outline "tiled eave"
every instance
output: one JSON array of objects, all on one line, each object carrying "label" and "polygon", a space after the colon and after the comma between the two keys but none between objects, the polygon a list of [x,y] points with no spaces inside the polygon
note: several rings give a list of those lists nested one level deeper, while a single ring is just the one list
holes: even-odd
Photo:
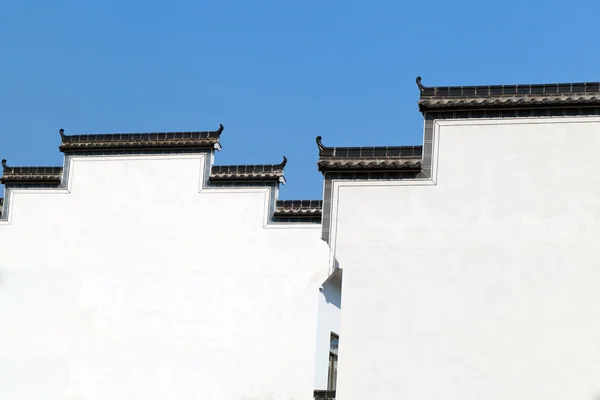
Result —
[{"label": "tiled eave", "polygon": [[366,171],[370,170],[377,171],[394,171],[398,170],[409,171],[421,171],[421,158],[410,160],[399,158],[366,158],[362,159],[358,158],[339,158],[337,159],[320,159],[318,162],[319,171],[323,172],[332,171]]},{"label": "tiled eave", "polygon": [[217,131],[177,132],[147,133],[131,133],[75,135],[65,135],[64,130],[60,129],[61,140],[60,151],[65,152],[80,152],[99,151],[108,152],[112,151],[151,150],[184,150],[207,149],[220,149],[219,138],[224,128],[222,124]]},{"label": "tiled eave", "polygon": [[523,85],[456,86],[440,87],[427,87],[421,84],[421,79],[417,77],[417,82],[420,92],[419,108],[421,112],[432,111],[478,109],[509,109],[532,108],[571,107],[591,107],[600,105],[600,83],[531,84]]},{"label": "tiled eave", "polygon": [[211,173],[209,179],[212,182],[241,182],[245,181],[260,182],[268,182],[283,183],[285,182],[284,173],[284,168],[288,160],[284,157],[283,162],[279,164],[257,165],[241,165],[219,166],[213,166],[211,169]]},{"label": "tiled eave", "polygon": [[456,110],[467,109],[490,108],[498,109],[509,108],[537,107],[572,106],[596,106],[600,105],[600,95],[586,95],[582,96],[578,95],[553,95],[549,96],[540,96],[530,97],[508,96],[460,98],[456,97],[421,99],[419,102],[420,111]]},{"label": "tiled eave", "polygon": [[376,147],[327,147],[322,144],[322,139],[319,135],[317,138],[317,144],[319,148],[319,159],[317,163],[319,171],[324,172],[331,172],[335,171],[344,172],[371,171],[421,171],[422,150],[422,146],[398,146]]},{"label": "tiled eave", "polygon": [[274,215],[277,217],[288,217],[292,216],[297,217],[312,217],[321,216],[322,212],[322,200],[277,200]]},{"label": "tiled eave", "polygon": [[0,183],[5,184],[17,183],[20,184],[60,184],[62,177],[63,167],[11,167],[7,165],[6,160],[2,160],[3,173],[0,179]]}]

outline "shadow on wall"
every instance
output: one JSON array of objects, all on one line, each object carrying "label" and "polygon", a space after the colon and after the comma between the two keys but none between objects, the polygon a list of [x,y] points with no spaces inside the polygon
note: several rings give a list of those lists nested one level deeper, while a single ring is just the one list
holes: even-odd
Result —
[{"label": "shadow on wall", "polygon": [[323,284],[323,286],[320,290],[323,294],[326,302],[333,305],[339,309],[341,309],[341,279],[336,278],[328,282]]},{"label": "shadow on wall", "polygon": [[333,272],[331,274],[325,281],[322,286],[320,290],[323,294],[327,303],[331,304],[335,306],[339,309],[341,309],[341,294],[343,274],[343,270],[339,266],[338,258],[334,258]]}]

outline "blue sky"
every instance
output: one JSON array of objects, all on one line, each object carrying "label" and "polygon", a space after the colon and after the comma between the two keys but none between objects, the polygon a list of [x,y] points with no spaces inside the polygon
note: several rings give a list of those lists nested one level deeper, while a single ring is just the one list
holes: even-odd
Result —
[{"label": "blue sky", "polygon": [[217,154],[216,164],[279,163],[285,154],[289,160],[286,170],[287,183],[279,194],[281,199],[321,199],[322,178],[316,167],[317,149],[314,140],[320,134],[326,146],[417,145],[422,142],[422,118],[415,103],[419,99],[414,77],[421,75],[425,85],[509,84],[590,81],[600,81],[599,23],[600,1],[592,1],[402,1],[306,0],[302,2],[251,0],[91,1],[77,0],[4,1],[0,18],[0,158],[7,158],[10,165],[62,165],[58,129],[63,127],[67,134],[92,133],[211,130],[224,123],[223,150]]}]

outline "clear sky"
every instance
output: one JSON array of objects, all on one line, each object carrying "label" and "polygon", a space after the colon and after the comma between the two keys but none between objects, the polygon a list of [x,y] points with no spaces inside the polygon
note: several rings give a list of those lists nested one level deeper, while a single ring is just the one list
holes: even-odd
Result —
[{"label": "clear sky", "polygon": [[169,131],[212,130],[223,124],[222,151],[217,153],[216,164],[280,163],[284,154],[290,159],[285,170],[288,183],[281,189],[281,199],[321,199],[322,178],[316,167],[317,149],[314,140],[320,134],[329,146],[405,145],[422,144],[422,118],[417,108],[418,92],[414,79],[420,74],[426,86],[443,85],[500,84],[600,81],[600,0],[563,1],[541,0],[502,1],[310,0],[301,1],[229,0],[144,0],[33,0],[3,2],[0,20],[0,158],[7,158],[10,165],[62,165],[58,129],[63,127],[67,134]]}]

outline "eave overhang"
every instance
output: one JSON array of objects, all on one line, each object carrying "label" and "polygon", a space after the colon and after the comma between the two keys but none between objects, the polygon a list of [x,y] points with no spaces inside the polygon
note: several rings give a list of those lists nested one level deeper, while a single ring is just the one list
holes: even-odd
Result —
[{"label": "eave overhang", "polygon": [[319,171],[324,172],[354,172],[377,171],[393,171],[416,172],[421,171],[422,150],[422,146],[397,146],[375,147],[327,147],[322,144],[322,139],[319,135],[316,140],[319,150],[319,159],[317,163]]},{"label": "eave overhang", "polygon": [[0,183],[5,184],[60,184],[62,178],[63,168],[59,167],[35,166],[37,167],[14,167],[8,166],[6,160],[2,160],[3,175],[0,178]]},{"label": "eave overhang", "polygon": [[281,183],[285,183],[284,172],[284,168],[287,163],[287,158],[283,156],[283,162],[279,164],[243,165],[215,166],[212,167],[209,179],[210,182],[260,182]]},{"label": "eave overhang", "polygon": [[424,86],[421,82],[421,78],[417,76],[417,85],[420,91],[419,108],[420,112],[435,111],[445,111],[487,109],[499,110],[504,109],[588,107],[600,106],[600,83],[596,82],[537,84],[509,85],[465,86],[430,87]]},{"label": "eave overhang", "polygon": [[224,128],[221,124],[218,130],[214,131],[174,132],[146,133],[89,134],[77,135],[65,135],[63,129],[60,130],[61,142],[59,150],[66,153],[83,152],[113,152],[142,150],[146,151],[159,150],[220,150],[219,138]]},{"label": "eave overhang", "polygon": [[320,217],[322,213],[322,200],[277,200],[275,209],[274,216],[279,217]]}]

